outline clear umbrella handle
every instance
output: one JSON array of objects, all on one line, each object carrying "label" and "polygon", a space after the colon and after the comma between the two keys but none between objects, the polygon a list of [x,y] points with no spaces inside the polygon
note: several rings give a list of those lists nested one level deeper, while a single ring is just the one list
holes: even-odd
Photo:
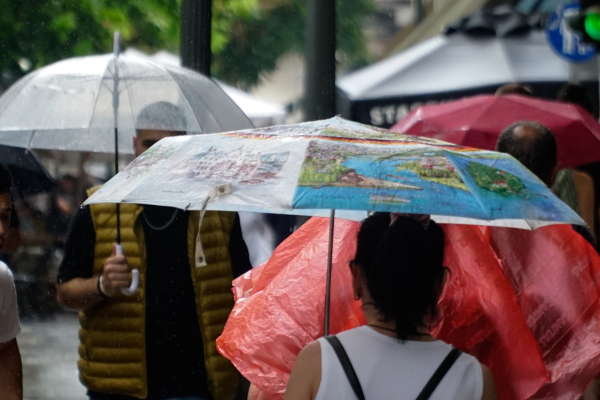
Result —
[{"label": "clear umbrella handle", "polygon": [[[122,288],[122,293],[129,296],[133,295],[136,291],[139,285],[139,272],[136,268],[131,271],[132,277],[131,284],[129,288]],[[115,255],[123,255],[123,249],[121,245],[116,243],[115,248]]]}]

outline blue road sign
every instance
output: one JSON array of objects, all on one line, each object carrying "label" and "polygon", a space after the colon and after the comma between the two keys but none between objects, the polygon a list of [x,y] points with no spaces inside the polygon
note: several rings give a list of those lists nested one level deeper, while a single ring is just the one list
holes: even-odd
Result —
[{"label": "blue road sign", "polygon": [[571,62],[581,62],[591,59],[595,54],[595,50],[593,46],[585,43],[582,43],[579,36],[569,28],[566,19],[569,15],[577,14],[581,9],[580,3],[576,2],[571,2],[561,5],[553,12],[548,20],[546,27],[546,33],[547,39],[551,47],[562,57]]}]

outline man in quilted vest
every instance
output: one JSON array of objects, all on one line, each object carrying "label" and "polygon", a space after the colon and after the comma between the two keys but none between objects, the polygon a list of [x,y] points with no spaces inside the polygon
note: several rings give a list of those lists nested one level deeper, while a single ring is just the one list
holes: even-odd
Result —
[{"label": "man in quilted vest", "polygon": [[[216,352],[215,339],[220,335],[233,304],[231,281],[251,268],[247,249],[242,237],[239,219],[236,213],[206,212],[201,228],[198,213],[163,207],[124,204],[120,206],[120,227],[124,256],[116,256],[112,246],[116,236],[116,205],[100,204],[80,209],[72,223],[57,281],[58,302],[65,308],[79,311],[80,326],[79,367],[80,379],[87,389],[91,400],[169,399],[226,400],[234,396],[238,383],[238,374],[234,367]],[[161,102],[146,107],[138,117],[138,129],[134,144],[136,157],[163,137],[185,134],[185,118],[179,108],[169,103]],[[134,268],[140,271],[140,288],[131,296],[124,295],[121,289],[130,286],[130,271]],[[196,238],[199,230],[207,265],[197,266],[194,258]],[[172,127],[174,121],[182,127],[176,130],[164,130],[164,120]]]}]

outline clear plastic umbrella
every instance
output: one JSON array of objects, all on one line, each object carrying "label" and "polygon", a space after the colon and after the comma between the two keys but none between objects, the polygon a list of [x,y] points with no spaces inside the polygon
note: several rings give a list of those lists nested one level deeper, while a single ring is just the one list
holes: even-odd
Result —
[{"label": "clear plastic umbrella", "polygon": [[[110,153],[115,152],[115,171],[118,171],[118,153],[133,153],[133,138],[137,129],[148,129],[185,132],[189,134],[212,133],[253,127],[250,121],[234,102],[210,79],[198,73],[184,68],[157,64],[144,60],[119,55],[119,34],[115,33],[115,53],[108,55],[91,56],[64,60],[30,73],[10,88],[0,99],[0,144],[31,149],[44,149]],[[118,204],[116,208],[117,226],[116,243],[120,243],[120,214]],[[132,294],[137,286],[137,272],[133,270],[132,286],[125,294]],[[155,105],[153,115],[146,115],[148,106]],[[116,254],[122,254],[122,248],[118,245]]]},{"label": "clear plastic umbrella", "polygon": [[[69,59],[55,63],[30,73],[15,84],[0,98],[0,144],[28,148],[111,153],[115,151],[115,128],[118,128],[118,148],[120,153],[133,153],[132,140],[136,128],[149,128],[167,130],[185,131],[189,134],[212,133],[253,127],[245,115],[217,84],[205,76],[185,68],[156,64],[145,60],[110,54]],[[184,124],[179,118],[161,121],[159,127],[136,119],[143,108],[159,101],[165,101],[178,106],[185,118]]]}]

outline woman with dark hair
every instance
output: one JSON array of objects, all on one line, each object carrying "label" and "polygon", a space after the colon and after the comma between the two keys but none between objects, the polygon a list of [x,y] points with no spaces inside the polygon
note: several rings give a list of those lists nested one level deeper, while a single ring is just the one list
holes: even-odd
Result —
[{"label": "woman with dark hair", "polygon": [[378,212],[364,221],[359,232],[356,255],[351,265],[354,296],[361,301],[368,325],[340,333],[334,337],[322,338],[306,346],[297,358],[289,380],[285,396],[286,400],[387,399],[496,399],[496,387],[491,372],[470,355],[464,354],[441,341],[436,340],[427,333],[427,328],[436,320],[438,298],[441,293],[446,275],[444,265],[444,234],[439,225],[424,216],[397,216]]}]

